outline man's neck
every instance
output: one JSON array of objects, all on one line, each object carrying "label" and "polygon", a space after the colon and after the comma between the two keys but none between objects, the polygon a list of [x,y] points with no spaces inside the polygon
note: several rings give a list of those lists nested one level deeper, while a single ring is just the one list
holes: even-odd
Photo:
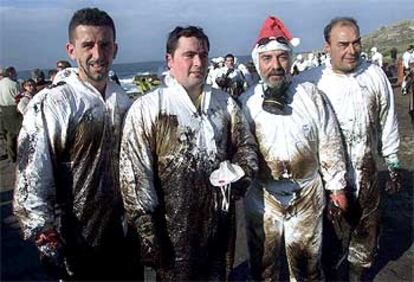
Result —
[{"label": "man's neck", "polygon": [[94,84],[94,86],[100,93],[105,100],[105,92],[107,84],[106,82],[104,85],[95,86]]},{"label": "man's neck", "polygon": [[201,87],[198,87],[194,89],[186,89],[187,93],[194,104],[195,104],[197,100],[202,93],[203,86],[199,86]]},{"label": "man's neck", "polygon": [[89,80],[85,80],[91,85],[100,93],[104,100],[105,98],[105,94],[107,83],[107,81],[104,81],[100,83],[98,82],[93,81],[93,82]]}]

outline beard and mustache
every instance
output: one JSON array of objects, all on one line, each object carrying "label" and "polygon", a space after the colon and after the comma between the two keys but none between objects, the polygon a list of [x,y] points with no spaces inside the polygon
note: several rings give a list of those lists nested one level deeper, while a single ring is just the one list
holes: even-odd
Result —
[{"label": "beard and mustache", "polygon": [[289,77],[287,77],[283,68],[279,68],[271,71],[268,76],[269,77],[274,75],[282,77],[279,80],[270,82],[268,79],[264,79],[263,87],[264,99],[262,104],[262,108],[266,111],[273,114],[280,115],[285,115],[290,113],[290,107],[287,106],[288,101],[287,92],[291,82]]}]

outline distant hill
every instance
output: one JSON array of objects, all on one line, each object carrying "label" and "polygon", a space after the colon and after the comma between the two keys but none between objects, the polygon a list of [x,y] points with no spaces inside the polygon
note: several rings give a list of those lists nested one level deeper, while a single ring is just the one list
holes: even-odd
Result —
[{"label": "distant hill", "polygon": [[390,50],[394,47],[396,47],[398,51],[398,56],[401,56],[404,51],[405,53],[407,46],[414,43],[414,20],[405,20],[388,26],[384,26],[377,30],[373,32],[366,35],[362,36],[362,40],[364,51],[368,53],[370,49],[375,45],[381,53],[386,57],[390,57]]}]

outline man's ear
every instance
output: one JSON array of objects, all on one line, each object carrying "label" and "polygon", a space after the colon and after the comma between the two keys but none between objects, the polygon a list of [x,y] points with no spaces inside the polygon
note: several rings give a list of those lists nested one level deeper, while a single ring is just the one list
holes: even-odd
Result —
[{"label": "man's ear", "polygon": [[71,60],[76,61],[76,53],[74,45],[72,43],[68,42],[65,47],[66,49],[66,51],[68,55]]},{"label": "man's ear", "polygon": [[324,50],[325,52],[330,54],[330,46],[328,42],[325,42],[324,45]]},{"label": "man's ear", "polygon": [[172,62],[173,60],[173,56],[171,54],[167,53],[165,56],[165,57],[167,64],[168,69],[171,69]]}]

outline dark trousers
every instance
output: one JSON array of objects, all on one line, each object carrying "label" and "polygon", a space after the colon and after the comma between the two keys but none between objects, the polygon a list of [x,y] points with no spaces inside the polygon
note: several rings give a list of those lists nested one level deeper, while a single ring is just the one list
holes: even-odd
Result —
[{"label": "dark trousers", "polygon": [[14,162],[16,161],[17,149],[17,138],[21,125],[22,119],[21,115],[17,111],[16,106],[0,106],[0,133],[6,141],[6,151],[9,158]]}]

